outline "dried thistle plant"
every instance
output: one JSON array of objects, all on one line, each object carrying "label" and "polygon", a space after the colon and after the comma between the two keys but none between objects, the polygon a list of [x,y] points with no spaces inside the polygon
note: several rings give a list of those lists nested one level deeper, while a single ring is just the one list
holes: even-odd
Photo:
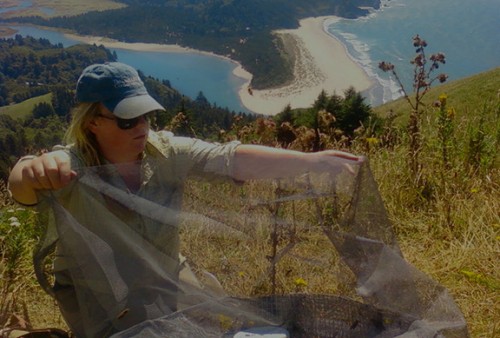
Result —
[{"label": "dried thistle plant", "polygon": [[411,99],[396,71],[395,67],[392,63],[383,61],[379,63],[379,69],[392,74],[396,80],[402,92],[404,97],[411,107],[410,117],[408,127],[410,142],[409,161],[411,170],[414,175],[417,185],[421,177],[421,164],[419,160],[419,156],[421,149],[421,138],[420,129],[423,100],[423,98],[430,89],[432,84],[436,82],[443,83],[447,80],[448,76],[443,73],[434,76],[435,71],[439,69],[440,65],[446,63],[445,55],[441,52],[434,54],[427,58],[426,52],[427,42],[417,34],[413,39],[413,45],[416,49],[416,55],[410,62],[414,67],[413,84],[414,100]]}]

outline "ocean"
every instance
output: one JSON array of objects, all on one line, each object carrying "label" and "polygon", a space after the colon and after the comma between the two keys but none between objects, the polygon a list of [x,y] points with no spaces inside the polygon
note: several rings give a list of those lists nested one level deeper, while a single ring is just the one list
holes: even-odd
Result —
[{"label": "ocean", "polygon": [[365,94],[369,102],[374,105],[393,100],[401,95],[398,84],[389,75],[378,70],[379,61],[390,62],[395,65],[398,74],[408,92],[413,91],[413,66],[409,63],[416,53],[411,40],[417,34],[427,42],[426,53],[428,57],[433,53],[442,52],[446,55],[446,64],[442,65],[434,74],[445,73],[449,76],[448,81],[459,79],[500,66],[500,0],[382,0],[381,10],[374,11],[368,16],[356,19],[340,19],[331,21],[326,28],[328,32],[338,38],[345,46],[352,57],[377,84]]},{"label": "ocean", "polygon": [[[356,19],[346,19],[338,18],[327,23],[325,29],[341,41],[351,56],[375,82],[374,87],[363,93],[367,102],[374,106],[395,99],[401,95],[398,85],[389,75],[378,70],[378,62],[384,61],[393,63],[407,91],[412,92],[413,69],[409,61],[414,57],[415,51],[411,40],[417,33],[428,42],[427,55],[442,51],[446,56],[446,63],[438,70],[447,74],[450,81],[462,78],[500,66],[500,42],[498,37],[500,30],[500,0],[383,0],[381,8],[365,17]],[[184,53],[140,52],[121,49],[111,49],[117,53],[118,60],[129,64],[149,75],[170,81],[171,85],[185,95],[195,99],[201,91],[210,102],[237,111],[249,112],[239,101],[238,91],[245,81],[232,73],[236,66],[233,62],[213,56],[190,52]],[[19,29],[19,34],[47,38],[53,43],[61,43],[66,47],[79,43],[58,32],[31,27],[22,26],[13,28]]]}]

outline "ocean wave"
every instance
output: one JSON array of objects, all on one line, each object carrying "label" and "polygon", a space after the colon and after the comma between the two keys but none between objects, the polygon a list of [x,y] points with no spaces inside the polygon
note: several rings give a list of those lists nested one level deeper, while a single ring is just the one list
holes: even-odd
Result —
[{"label": "ocean wave", "polygon": [[404,95],[403,94],[402,90],[396,79],[391,76],[385,79],[379,76],[379,81],[383,84],[384,92],[383,103],[389,102],[399,98]]},{"label": "ocean wave", "polygon": [[[387,74],[382,75],[378,67],[378,59],[376,63],[372,58],[372,49],[369,42],[364,41],[355,34],[351,32],[342,31],[337,24],[339,23],[353,21],[367,21],[372,20],[379,15],[381,11],[387,10],[393,7],[402,7],[407,5],[399,0],[382,0],[380,9],[376,10],[371,10],[369,15],[355,19],[333,18],[325,23],[325,31],[341,42],[346,50],[349,57],[361,67],[370,79],[374,82],[374,86],[365,93],[370,104],[382,104],[396,99],[404,95],[398,82]],[[393,56],[401,62],[403,59],[398,55]]]},{"label": "ocean wave", "polygon": [[365,73],[375,84],[371,90],[369,90],[365,93],[370,104],[378,104],[390,101],[395,97],[399,97],[398,94],[399,92],[392,82],[384,79],[379,75],[376,67],[369,53],[371,49],[369,44],[360,40],[356,34],[341,31],[335,28],[336,21],[328,27],[327,32],[342,43],[349,57],[362,68]]},{"label": "ocean wave", "polygon": [[395,7],[404,7],[407,5],[404,3],[400,2],[396,0],[381,0],[380,7],[377,9],[368,7],[368,14],[364,16],[359,17],[355,19],[351,19],[349,20],[360,21],[367,21],[372,20],[375,18],[382,12]]},{"label": "ocean wave", "polygon": [[390,77],[388,78],[384,78],[377,74],[374,77],[379,88],[379,92],[378,97],[373,97],[369,98],[369,103],[373,105],[376,104],[383,104],[397,99],[403,96],[401,89],[395,80]]},{"label": "ocean wave", "polygon": [[398,7],[406,7],[406,3],[405,5],[404,1],[398,0],[381,0],[380,10],[389,9],[389,8]]},{"label": "ocean wave", "polygon": [[[327,22],[326,31],[337,38],[344,46],[350,56],[365,72],[376,85],[369,95],[376,101],[389,101],[402,95],[396,79],[391,79],[389,73],[383,73],[378,67],[379,62],[384,60],[393,63],[406,91],[410,94],[413,89],[413,67],[409,61],[414,55],[414,50],[411,46],[411,38],[417,33],[428,39],[450,58],[443,70],[450,78],[457,79],[498,66],[499,47],[494,34],[498,28],[498,19],[495,15],[499,0],[483,0],[480,7],[468,2],[456,7],[453,0],[444,0],[440,1],[430,0],[413,1],[405,0],[382,0],[380,10],[371,9],[369,15],[356,19],[339,18]],[[462,45],[467,45],[472,48],[464,49]],[[447,31],[443,27],[455,27]],[[445,30],[447,34],[435,34]],[[445,11],[448,15],[442,16]]]},{"label": "ocean wave", "polygon": [[375,81],[373,86],[362,93],[368,103],[372,106],[377,106],[397,99],[403,96],[403,93],[400,88],[396,81],[390,77],[388,78],[384,78],[377,74],[374,77]]}]

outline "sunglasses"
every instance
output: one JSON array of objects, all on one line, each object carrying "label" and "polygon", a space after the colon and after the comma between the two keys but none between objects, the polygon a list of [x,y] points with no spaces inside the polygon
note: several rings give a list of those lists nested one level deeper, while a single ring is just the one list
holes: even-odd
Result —
[{"label": "sunglasses", "polygon": [[125,119],[116,117],[107,116],[102,114],[98,114],[98,116],[107,119],[116,121],[116,124],[118,128],[124,130],[131,129],[138,125],[141,118],[144,117],[149,124],[152,116],[149,114],[141,115],[141,116],[129,119]]}]

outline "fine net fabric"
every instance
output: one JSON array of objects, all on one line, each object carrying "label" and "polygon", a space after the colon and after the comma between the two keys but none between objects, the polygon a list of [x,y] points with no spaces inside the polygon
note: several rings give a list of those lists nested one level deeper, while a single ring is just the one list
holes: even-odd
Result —
[{"label": "fine net fabric", "polygon": [[[64,191],[44,194],[39,221],[47,227],[46,235],[35,256],[37,274],[44,288],[59,301],[63,314],[76,334],[83,337],[235,337],[244,332],[269,332],[280,327],[291,337],[468,337],[467,327],[461,312],[445,288],[418,270],[404,259],[368,164],[364,162],[348,165],[341,163],[323,172],[310,172],[286,178],[254,180],[243,183],[228,181],[204,181],[203,177],[181,182],[175,178],[163,180],[164,187],[156,187],[155,192],[130,193],[110,178],[117,169],[114,165],[79,169],[77,179]],[[168,191],[165,197],[157,191]]]}]

